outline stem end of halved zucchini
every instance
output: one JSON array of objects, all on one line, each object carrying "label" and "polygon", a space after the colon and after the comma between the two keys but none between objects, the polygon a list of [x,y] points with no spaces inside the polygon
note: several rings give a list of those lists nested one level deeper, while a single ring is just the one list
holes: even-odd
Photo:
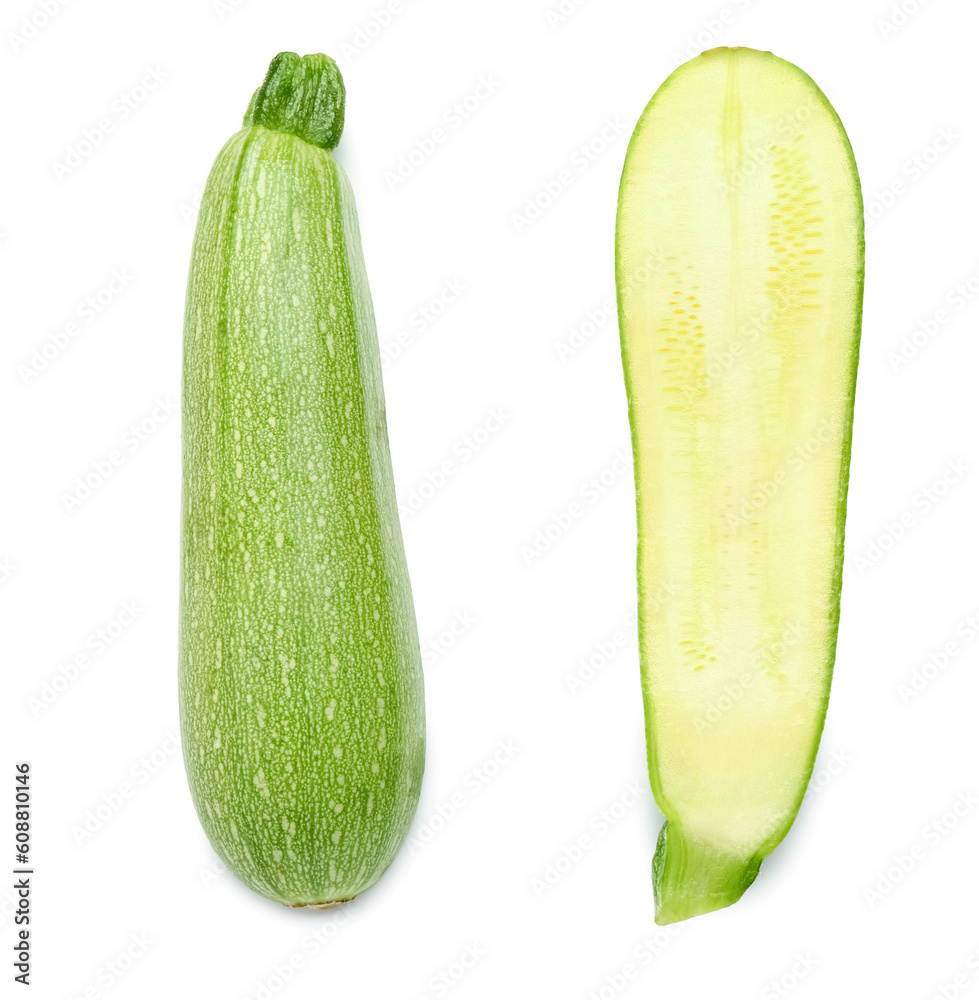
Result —
[{"label": "stem end of halved zucchini", "polygon": [[263,83],[254,93],[244,117],[244,126],[258,125],[269,129],[291,133],[311,144],[331,151],[339,142],[344,127],[345,89],[340,71],[333,59],[323,54],[300,56],[292,52],[281,52],[273,59]]},{"label": "stem end of halved zucchini", "polygon": [[656,906],[655,922],[660,925],[673,923],[729,906],[737,901],[756,878],[762,859],[756,856],[746,859],[723,853],[703,842],[690,838],[675,824],[666,822],[661,829],[653,862],[653,883]]}]

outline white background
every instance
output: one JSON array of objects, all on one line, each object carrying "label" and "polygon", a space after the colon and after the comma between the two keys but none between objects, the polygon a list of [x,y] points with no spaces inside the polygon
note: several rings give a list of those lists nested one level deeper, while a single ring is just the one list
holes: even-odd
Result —
[{"label": "white background", "polygon": [[[35,787],[34,991],[37,997],[496,997],[737,997],[808,996],[935,998],[947,984],[979,998],[979,852],[976,642],[963,623],[977,611],[977,304],[955,297],[960,282],[979,290],[976,8],[966,0],[931,0],[889,30],[890,2],[580,0],[563,22],[547,15],[559,2],[408,0],[380,32],[370,18],[383,2],[211,1],[74,0],[27,39],[23,17],[44,21],[40,1],[7,0],[2,17],[2,392],[3,489],[0,534],[8,797],[14,760],[32,761]],[[716,43],[770,49],[812,74],[838,110],[855,148],[869,213],[866,307],[858,388],[838,665],[813,795],[741,903],[666,931],[654,928],[650,865],[660,818],[647,787],[635,631],[634,512],[626,409],[611,298],[616,190],[628,136],[651,94],[680,60]],[[447,459],[455,472],[403,525],[423,645],[437,639],[457,615],[474,619],[446,650],[427,649],[428,765],[411,841],[379,884],[345,910],[289,912],[223,875],[193,813],[176,744],[179,416],[182,311],[196,200],[217,150],[234,131],[272,56],[284,49],[337,56],[347,83],[347,125],[338,153],[356,192],[381,344],[408,329],[414,340],[384,371],[391,445],[402,501]],[[42,709],[31,703],[128,603],[138,616]],[[587,513],[530,565],[520,548],[576,499]],[[384,175],[440,124],[449,138],[394,191]],[[65,496],[115,449],[124,460],[84,502],[66,510]],[[574,180],[530,226],[513,220],[565,168]],[[466,288],[424,332],[409,324],[449,279]],[[567,680],[618,631],[624,642],[574,695]],[[460,128],[443,119],[485,76],[497,85]],[[116,270],[128,274],[126,286],[88,323],[79,312]],[[79,331],[31,378],[21,368],[73,319]],[[113,128],[66,174],[55,169],[104,117]],[[460,443],[499,408],[507,419],[467,461]],[[913,698],[899,692],[949,642],[955,650]],[[944,309],[945,313],[900,367],[888,356]],[[0,892],[6,981],[13,933],[6,877]],[[969,469],[933,503],[926,494],[956,461]],[[553,880],[565,849],[585,834],[592,846]],[[134,793],[103,821],[89,818],[124,784]],[[556,348],[587,321],[585,345],[562,360]],[[592,502],[581,492],[604,470],[613,484]],[[604,152],[572,160],[611,123]],[[481,956],[459,979],[454,964],[468,946]],[[149,93],[134,90],[151,69],[165,78]],[[603,809],[619,818],[603,834]]]}]

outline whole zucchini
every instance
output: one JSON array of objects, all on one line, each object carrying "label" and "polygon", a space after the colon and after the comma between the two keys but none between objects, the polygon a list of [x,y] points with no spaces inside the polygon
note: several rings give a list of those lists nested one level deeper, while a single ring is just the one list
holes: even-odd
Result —
[{"label": "whole zucchini", "polygon": [[424,762],[424,702],[420,650],[398,516],[386,428],[379,351],[353,196],[346,175],[331,153],[344,127],[344,89],[339,70],[328,56],[278,54],[248,107],[243,126],[220,150],[202,198],[189,275],[184,337],[180,707],[185,764],[194,805],[213,847],[230,870],[255,891],[288,905],[327,907],[351,898],[378,880],[401,846],[417,805]]}]

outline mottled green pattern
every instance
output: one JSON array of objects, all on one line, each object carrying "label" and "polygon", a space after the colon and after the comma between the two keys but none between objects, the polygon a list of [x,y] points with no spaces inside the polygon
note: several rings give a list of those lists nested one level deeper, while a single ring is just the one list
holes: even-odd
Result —
[{"label": "mottled green pattern", "polygon": [[244,117],[243,126],[260,125],[273,130],[293,133],[307,142],[328,149],[336,148],[343,130],[345,107],[345,88],[338,68],[333,60],[322,54],[300,56],[291,52],[282,52],[275,57],[262,84],[255,92]]},{"label": "mottled green pattern", "polygon": [[202,201],[190,272],[185,327],[183,541],[180,671],[180,703],[185,762],[195,807],[214,848],[235,875],[261,894],[288,904],[321,904],[352,897],[376,881],[393,859],[406,834],[417,803],[424,760],[424,710],[420,652],[396,506],[388,447],[376,333],[350,185],[330,152],[290,134],[254,125],[235,134],[218,156]]}]

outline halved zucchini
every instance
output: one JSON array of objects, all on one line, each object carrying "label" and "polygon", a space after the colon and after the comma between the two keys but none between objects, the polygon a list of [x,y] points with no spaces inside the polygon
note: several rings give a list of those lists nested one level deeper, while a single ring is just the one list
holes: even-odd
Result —
[{"label": "halved zucchini", "polygon": [[[640,642],[651,786],[665,818],[653,865],[658,924],[669,923],[728,905],[739,898],[793,823],[811,773],[826,711],[836,646],[851,431],[861,315],[864,240],[861,192],[851,147],[835,111],[805,72],[767,52],[724,47],[706,52],[675,70],[646,107],[630,142],[620,188],[616,237],[616,267],[620,329],[634,451],[637,499]],[[673,596],[664,607],[652,599],[666,587]]]}]

